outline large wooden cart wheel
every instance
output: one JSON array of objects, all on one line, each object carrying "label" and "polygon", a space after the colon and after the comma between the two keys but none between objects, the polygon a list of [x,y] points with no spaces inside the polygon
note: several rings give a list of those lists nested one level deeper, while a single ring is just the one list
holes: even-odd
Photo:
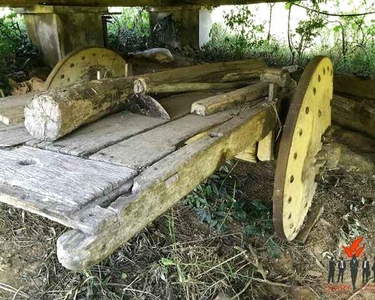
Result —
[{"label": "large wooden cart wheel", "polygon": [[75,51],[70,53],[58,62],[48,77],[45,83],[45,89],[47,90],[61,87],[81,81],[88,81],[97,79],[98,70],[100,73],[102,78],[104,77],[109,78],[124,77],[125,75],[126,62],[120,55],[113,51],[102,47],[91,47]]},{"label": "large wooden cart wheel", "polygon": [[309,63],[302,76],[291,102],[283,132],[279,151],[275,177],[275,183],[273,199],[274,203],[273,210],[274,225],[277,235],[290,241],[296,237],[302,227],[312,202],[316,187],[315,178],[320,169],[315,158],[322,147],[322,136],[330,125],[331,121],[331,104],[333,89],[333,68],[330,59],[326,57],[317,57]]}]

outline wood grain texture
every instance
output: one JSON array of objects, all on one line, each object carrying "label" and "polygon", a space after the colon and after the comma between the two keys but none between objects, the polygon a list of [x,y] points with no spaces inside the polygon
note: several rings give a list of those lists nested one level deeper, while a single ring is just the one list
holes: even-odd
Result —
[{"label": "wood grain texture", "polygon": [[138,172],[128,168],[83,159],[28,147],[22,147],[14,150],[0,150],[0,201],[22,208],[47,217],[68,226],[80,228],[80,221],[70,215],[81,209],[86,209],[107,203],[128,191],[132,184],[132,179]]},{"label": "wood grain texture", "polygon": [[93,236],[88,236],[76,230],[70,231],[61,236],[58,241],[57,253],[60,261],[66,268],[74,270],[84,269],[110,255],[118,247],[129,239],[177,202],[180,198],[186,195],[224,163],[253,144],[258,140],[263,138],[275,126],[276,121],[270,109],[264,105],[255,109],[244,110],[240,116],[236,116],[217,128],[209,135],[202,139],[181,148],[159,161],[136,178],[131,196],[121,197],[108,208],[117,212],[119,219],[118,224]]},{"label": "wood grain texture", "polygon": [[7,125],[12,125],[20,123],[23,123],[24,117],[24,107],[28,102],[36,93],[28,93],[28,94],[17,96],[13,96],[2,98],[0,98],[0,122],[1,122]]},{"label": "wood grain texture", "polygon": [[375,99],[375,79],[364,78],[356,76],[344,75],[334,75],[334,89],[335,93],[342,93],[351,95],[364,98],[368,98]]},{"label": "wood grain texture", "polygon": [[190,114],[191,106],[193,102],[218,94],[211,92],[197,92],[193,93],[187,93],[178,95],[174,95],[160,99],[159,102],[169,114],[172,120],[185,116]]},{"label": "wood grain texture", "polygon": [[[35,96],[25,109],[25,126],[32,136],[41,140],[53,141],[65,135],[86,124],[92,123],[100,118],[120,111],[126,109],[127,97],[133,93],[135,77],[122,77],[122,78],[95,80],[87,82],[75,83],[66,87],[60,88],[53,90],[47,91]],[[176,82],[213,81],[220,81],[220,78],[232,70],[253,70],[257,77],[265,67],[265,62],[258,59],[252,59],[245,61],[222,63],[208,64],[170,70],[150,74],[146,74],[142,77],[155,84],[162,84]]]},{"label": "wood grain texture", "polygon": [[362,132],[372,137],[375,137],[375,96],[374,99],[358,97],[352,97],[348,96],[346,97],[338,95],[334,95],[332,103],[332,119],[336,122],[342,126]]},{"label": "wood grain texture", "polygon": [[249,82],[237,82],[221,83],[213,82],[215,83],[195,82],[167,83],[161,84],[153,82],[146,78],[139,77],[134,83],[134,94],[145,94],[143,93],[151,94],[160,94],[171,93],[173,94],[185,92],[204,91],[226,90],[237,89],[249,85]]},{"label": "wood grain texture", "polygon": [[122,78],[98,80],[74,84],[67,87],[47,91],[35,96],[28,104],[25,109],[25,126],[32,136],[41,140],[53,141],[75,130],[83,125],[91,123],[104,116],[115,113],[124,109],[126,104],[128,95],[132,93],[133,87],[133,79],[130,77],[126,78]]},{"label": "wood grain texture", "polygon": [[268,94],[268,83],[263,82],[256,84],[226,93],[225,93],[200,100],[192,104],[191,109],[191,113],[196,114],[202,116],[206,116],[229,108],[238,105],[260,98]]},{"label": "wood grain texture", "polygon": [[15,124],[17,125],[12,125],[8,126],[4,125],[0,125],[0,149],[3,148],[7,148],[16,146],[21,145],[29,141],[33,140],[33,138],[22,124]]},{"label": "wood grain texture", "polygon": [[193,136],[201,132],[227,121],[235,114],[239,112],[238,108],[203,118],[195,115],[189,115],[158,127],[154,129],[138,135],[104,149],[89,157],[90,159],[112,163],[129,167],[135,169],[143,169],[176,150],[179,145]]},{"label": "wood grain texture", "polygon": [[291,78],[287,70],[276,68],[268,68],[264,70],[264,71],[261,75],[260,79],[265,82],[271,83],[275,83],[280,87],[285,88],[289,86]]},{"label": "wood grain texture", "polygon": [[[169,120],[158,119],[135,114],[124,111],[101,119],[93,123],[82,127],[68,135],[56,141],[50,142],[47,141],[33,140],[27,143],[27,145],[56,152],[77,156],[88,156],[101,150],[117,143],[166,123]],[[187,93],[189,94],[176,95],[158,100],[170,115],[172,119],[177,119],[190,113],[190,107],[192,102],[206,97],[212,95],[212,93]]]},{"label": "wood grain texture", "polygon": [[260,141],[259,141],[256,153],[257,158],[261,161],[269,161],[274,160],[274,149],[275,135],[274,131],[271,131],[265,138]]},{"label": "wood grain texture", "polygon": [[266,67],[266,63],[260,59],[248,59],[248,60],[203,64],[187,67],[172,69],[150,74],[145,74],[141,76],[149,81],[157,83],[186,82],[219,82],[223,80],[227,74],[235,72],[238,73],[246,72],[248,75],[246,79],[253,78],[259,78],[261,74]]},{"label": "wood grain texture", "polygon": [[88,47],[88,48],[76,50],[71,52],[58,62],[49,75],[45,83],[45,89],[48,90],[63,87],[81,81],[88,81],[96,79],[98,70],[103,78],[110,78],[125,77],[125,69],[126,61],[117,53],[109,49],[101,47]]},{"label": "wood grain texture", "polygon": [[135,135],[165,123],[167,120],[153,118],[135,114],[128,112],[121,112],[99,120],[96,122],[80,128],[74,132],[54,142],[42,141],[33,141],[27,144],[39,148],[76,156],[87,156],[92,154]]}]

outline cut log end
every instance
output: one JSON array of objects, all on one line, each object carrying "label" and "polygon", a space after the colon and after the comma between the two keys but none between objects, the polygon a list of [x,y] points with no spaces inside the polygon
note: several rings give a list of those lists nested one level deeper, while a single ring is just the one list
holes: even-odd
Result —
[{"label": "cut log end", "polygon": [[198,102],[196,102],[192,104],[191,109],[191,113],[201,116],[206,116],[205,110],[205,106]]},{"label": "cut log end", "polygon": [[61,134],[60,130],[61,128],[61,115],[58,103],[57,103],[47,95],[42,94],[38,97],[33,98],[29,104],[25,108],[25,127],[34,138],[42,140],[56,140]]}]

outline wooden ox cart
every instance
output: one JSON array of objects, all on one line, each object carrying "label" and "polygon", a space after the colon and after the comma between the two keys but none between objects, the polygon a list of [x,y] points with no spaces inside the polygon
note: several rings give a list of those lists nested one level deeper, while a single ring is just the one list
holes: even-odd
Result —
[{"label": "wooden ox cart", "polygon": [[[274,195],[274,223],[277,234],[284,239],[293,240],[303,227],[316,188],[315,177],[323,163],[316,157],[322,147],[322,136],[330,125],[333,72],[330,59],[318,56],[309,64],[297,87],[284,70],[267,69],[261,60],[201,65],[139,76],[122,77],[125,67],[124,61],[106,49],[90,48],[71,55],[57,66],[47,81],[47,91],[25,100],[28,96],[6,98],[0,101],[0,115],[19,116],[9,125],[0,125],[0,201],[43,216],[71,228],[57,240],[57,254],[60,262],[67,268],[73,270],[84,269],[106,257],[185,196],[228,160],[236,158],[253,162],[273,159],[274,143],[279,142]],[[25,116],[26,128],[20,121]],[[286,118],[282,118],[283,111],[287,111]]]}]

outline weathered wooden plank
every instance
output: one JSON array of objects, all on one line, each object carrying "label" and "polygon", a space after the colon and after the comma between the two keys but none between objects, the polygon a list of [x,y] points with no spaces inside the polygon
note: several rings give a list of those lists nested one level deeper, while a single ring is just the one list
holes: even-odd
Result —
[{"label": "weathered wooden plank", "polygon": [[132,184],[132,179],[138,172],[128,168],[93,161],[28,147],[22,147],[14,150],[0,150],[0,201],[22,208],[47,217],[63,224],[89,231],[84,225],[80,226],[81,220],[77,219],[73,214],[81,209],[91,209],[97,205],[108,204],[122,194],[128,191]]},{"label": "weathered wooden plank", "polygon": [[202,116],[206,116],[229,108],[250,101],[260,98],[268,94],[269,84],[265,82],[260,83],[256,84],[226,93],[218,95],[213,96],[205,99],[200,100],[192,104],[191,108],[191,112],[198,115]]},{"label": "weathered wooden plank", "polygon": [[334,75],[334,93],[342,93],[349,94],[354,96],[368,98],[375,99],[375,79],[364,78],[356,76],[342,75]]},{"label": "weathered wooden plank", "polygon": [[35,92],[31,92],[23,95],[13,96],[6,97],[4,98],[0,98],[0,110],[4,108],[13,107],[23,106],[24,107],[32,97],[36,95],[36,93]]},{"label": "weathered wooden plank", "polygon": [[123,112],[101,119],[96,122],[80,128],[80,129],[61,139],[53,142],[35,140],[29,143],[30,146],[35,146],[39,148],[71,155],[80,156],[87,156],[128,138],[137,134],[145,131],[167,122],[167,120],[148,117],[127,112]]},{"label": "weathered wooden plank", "polygon": [[287,87],[290,83],[291,78],[287,70],[276,68],[268,68],[264,70],[264,71],[261,75],[260,79],[265,82],[272,83],[276,83],[279,87],[283,87],[283,88]]},{"label": "weathered wooden plank", "polygon": [[183,147],[164,158],[142,173],[135,181],[132,194],[126,197],[121,197],[108,208],[117,213],[119,218],[118,223],[94,236],[88,236],[77,230],[69,231],[60,237],[57,244],[57,252],[59,260],[66,268],[74,270],[84,269],[110,255],[116,249],[168,209],[210,175],[227,160],[232,158],[238,153],[243,151],[268,134],[274,127],[276,123],[276,119],[270,108],[265,106],[260,106],[255,109],[244,110],[240,116],[236,116],[217,128],[209,135],[204,138]]},{"label": "weathered wooden plank", "polygon": [[6,131],[17,128],[23,127],[25,126],[21,123],[16,124],[12,125],[6,125],[0,122],[0,132],[2,131]]},{"label": "weathered wooden plank", "polygon": [[135,169],[142,169],[152,164],[176,150],[180,143],[201,132],[227,121],[235,114],[239,112],[240,108],[226,111],[203,118],[195,115],[189,115],[163,125],[147,132],[143,133],[104,149],[91,156],[90,159],[112,163],[129,167]]},{"label": "weathered wooden plank", "polygon": [[338,95],[334,95],[332,103],[332,119],[339,124],[345,127],[358,131],[363,132],[375,138],[375,95],[374,99],[351,96],[345,97]]},{"label": "weathered wooden plank", "polygon": [[274,148],[275,136],[275,132],[271,131],[265,138],[260,141],[259,141],[257,150],[256,154],[257,158],[261,161],[269,161],[274,160]]},{"label": "weathered wooden plank", "polygon": [[22,123],[24,120],[24,107],[12,107],[10,108],[4,109],[0,109],[0,122],[5,123],[3,124],[9,125],[13,124]]},{"label": "weathered wooden plank", "polygon": [[235,156],[235,158],[240,160],[252,163],[257,163],[257,144],[256,144],[251,145],[251,146]]},{"label": "weathered wooden plank", "polygon": [[203,64],[180,68],[171,69],[149,74],[143,74],[142,77],[157,83],[186,82],[217,82],[222,81],[225,76],[229,73],[235,72],[239,73],[246,72],[246,81],[250,78],[259,78],[261,74],[267,66],[263,60],[259,59],[247,59],[249,60]]},{"label": "weathered wooden plank", "polygon": [[14,125],[6,126],[7,125],[0,126],[0,149],[3,148],[7,148],[20,145],[27,142],[32,140],[33,138],[22,124],[18,124]]},{"label": "weathered wooden plank", "polygon": [[22,123],[24,119],[24,110],[25,106],[28,102],[36,93],[28,93],[28,94],[17,96],[13,96],[2,98],[0,98],[0,122],[1,122],[7,125],[13,124]]}]

